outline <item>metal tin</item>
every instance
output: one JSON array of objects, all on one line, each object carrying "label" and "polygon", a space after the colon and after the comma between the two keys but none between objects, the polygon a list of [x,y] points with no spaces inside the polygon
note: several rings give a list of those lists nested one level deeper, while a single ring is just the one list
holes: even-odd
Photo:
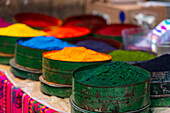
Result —
[{"label": "metal tin", "polygon": [[[83,71],[83,70],[92,69],[99,66],[100,65],[88,65],[90,66],[85,66],[78,69],[73,73],[73,79],[72,98],[73,102],[78,106],[83,109],[90,110],[88,111],[103,112],[123,112],[132,111],[140,109],[145,106],[147,106],[150,102],[150,79],[147,80],[143,82],[131,85],[124,86],[106,87],[100,87],[92,86],[84,84],[81,83],[74,78],[76,72]],[[148,72],[144,70],[140,70],[147,74],[149,78],[150,75],[149,72]]]},{"label": "metal tin", "polygon": [[12,59],[14,55],[14,54],[0,53],[0,64],[9,64],[10,59]]},{"label": "metal tin", "polygon": [[[19,38],[23,38],[22,37],[18,37],[4,36],[0,36],[0,64],[9,64],[9,61],[12,57],[13,59],[15,48],[16,39],[17,41]],[[29,36],[28,38],[30,38]]]},{"label": "metal tin", "polygon": [[22,41],[28,40],[27,38],[23,38],[18,40],[17,41],[16,46],[15,59],[16,63],[22,66],[36,69],[42,69],[42,53],[48,51],[46,50],[34,49],[29,47],[25,47],[17,43],[21,40],[24,40]]},{"label": "metal tin", "polygon": [[163,95],[168,94],[170,97],[170,71],[166,71],[162,72],[150,72],[151,74],[151,95]]},{"label": "metal tin", "polygon": [[170,96],[164,95],[160,95],[154,96],[156,95],[152,96],[151,94],[151,107],[170,107]]},{"label": "metal tin", "polygon": [[42,92],[48,95],[56,96],[64,98],[66,98],[70,97],[70,96],[72,92],[72,86],[71,85],[67,85],[57,84],[51,82],[47,82],[46,79],[45,81],[41,75],[40,78],[39,78],[41,82],[41,84],[40,88]]},{"label": "metal tin", "polygon": [[11,72],[12,73],[16,76],[20,78],[27,79],[35,80],[38,81],[39,80],[39,76],[42,75],[42,71],[40,70],[33,69],[24,67],[17,64],[16,63],[14,59],[11,59],[10,62],[11,70],[10,68]]},{"label": "metal tin", "polygon": [[[71,105],[71,113],[96,113],[98,112],[90,111],[86,110],[79,107],[75,104],[74,103],[72,100],[71,96],[69,99],[69,101]],[[146,105],[148,106],[145,106],[142,108],[138,110],[133,111],[123,112],[124,113],[149,113],[149,108],[150,104]],[[121,113],[120,111],[119,113]],[[103,112],[102,111],[102,113],[103,113]]]},{"label": "metal tin", "polygon": [[[15,44],[18,39],[22,38],[23,37],[18,37],[4,36],[0,36],[0,53],[3,53],[14,54],[15,50]],[[30,37],[25,37],[28,38],[32,38]]]},{"label": "metal tin", "polygon": [[98,64],[109,63],[111,60],[95,62],[76,62],[62,61],[54,60],[47,58],[44,57],[44,54],[48,53],[46,52],[47,53],[43,53],[43,61],[42,65],[43,71],[43,78],[47,81],[59,84],[71,85],[72,83],[72,74],[74,70],[80,67],[91,64]]}]

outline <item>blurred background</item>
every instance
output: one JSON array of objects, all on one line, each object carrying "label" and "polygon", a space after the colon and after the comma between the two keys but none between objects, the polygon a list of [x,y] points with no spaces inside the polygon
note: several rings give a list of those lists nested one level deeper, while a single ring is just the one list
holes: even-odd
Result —
[{"label": "blurred background", "polygon": [[[13,21],[12,17],[17,13],[22,12],[34,12],[46,14],[57,17],[62,19],[66,17],[74,15],[85,14],[86,12],[87,1],[88,2],[93,2],[97,1],[108,2],[119,1],[117,0],[80,0],[0,0],[0,17],[1,17],[7,21],[11,22]],[[167,9],[167,17],[170,17],[170,10],[168,10],[169,9],[170,9],[168,6]],[[169,2],[169,0],[168,0],[156,0],[154,1]],[[128,1],[132,1],[130,0],[125,0]],[[137,0],[140,1],[142,1],[141,0]],[[118,0],[120,1],[122,0]],[[145,0],[142,0],[143,1]]]}]

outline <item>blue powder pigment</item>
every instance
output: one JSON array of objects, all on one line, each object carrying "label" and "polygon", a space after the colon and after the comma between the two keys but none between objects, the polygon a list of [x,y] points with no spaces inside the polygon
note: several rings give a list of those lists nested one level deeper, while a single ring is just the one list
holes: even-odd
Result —
[{"label": "blue powder pigment", "polygon": [[50,37],[43,36],[40,36],[32,38],[28,40],[23,41],[25,40],[19,40],[18,43],[19,44],[23,46],[32,48],[36,49],[51,50],[60,50],[64,48],[65,47],[77,47],[74,45],[70,44],[66,42],[56,38],[52,36]]},{"label": "blue powder pigment", "polygon": [[78,46],[82,46],[88,48],[86,49],[91,49],[98,52],[110,52],[115,50],[117,49],[108,44],[104,42],[95,40],[82,40],[84,41],[79,41],[79,42],[75,44]]}]

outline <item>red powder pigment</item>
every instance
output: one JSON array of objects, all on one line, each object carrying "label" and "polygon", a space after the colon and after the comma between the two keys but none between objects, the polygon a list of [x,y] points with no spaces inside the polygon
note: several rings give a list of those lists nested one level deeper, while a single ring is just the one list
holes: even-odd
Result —
[{"label": "red powder pigment", "polygon": [[60,27],[53,30],[47,32],[47,36],[55,36],[57,38],[61,38],[59,39],[64,38],[72,38],[84,36],[89,34],[90,32],[89,28],[88,30],[87,28],[74,26],[75,27]]},{"label": "red powder pigment", "polygon": [[14,17],[14,19],[18,22],[26,24],[30,26],[35,27],[41,28],[53,26],[60,26],[62,25],[62,21],[59,19],[51,16],[43,15],[45,14],[31,13],[18,13],[20,14],[16,14]]},{"label": "red powder pigment", "polygon": [[102,28],[96,30],[95,33],[96,34],[110,36],[121,36],[121,34],[122,30],[130,28],[137,28],[138,26],[130,24],[110,24],[112,25],[108,25]]}]

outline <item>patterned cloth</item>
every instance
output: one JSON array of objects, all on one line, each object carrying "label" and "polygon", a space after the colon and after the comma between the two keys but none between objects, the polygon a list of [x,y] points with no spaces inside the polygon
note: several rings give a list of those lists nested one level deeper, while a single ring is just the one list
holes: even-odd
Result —
[{"label": "patterned cloth", "polygon": [[23,92],[20,88],[16,88],[7,78],[5,74],[0,69],[0,113],[61,113],[49,108],[48,107],[43,105],[30,97],[30,96]]}]

